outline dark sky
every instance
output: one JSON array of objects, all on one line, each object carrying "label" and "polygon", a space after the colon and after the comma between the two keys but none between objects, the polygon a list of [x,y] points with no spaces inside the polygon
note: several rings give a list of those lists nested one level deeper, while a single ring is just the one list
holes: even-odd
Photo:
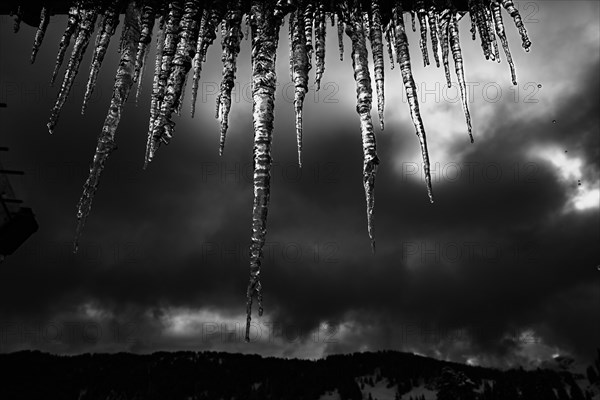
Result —
[{"label": "dark sky", "polygon": [[381,163],[376,184],[375,228],[377,255],[370,254],[362,179],[362,152],[348,37],[344,62],[339,61],[335,31],[328,26],[326,69],[321,91],[316,95],[312,86],[305,105],[304,168],[297,169],[291,86],[289,82],[287,28],[283,28],[278,56],[278,77],[273,154],[275,160],[263,278],[265,316],[253,319],[252,343],[243,342],[251,215],[252,119],[248,90],[250,78],[250,41],[243,42],[225,155],[218,157],[218,122],[214,119],[215,89],[220,80],[220,45],[212,45],[204,71],[196,118],[189,118],[189,88],[172,144],[161,149],[147,171],[142,171],[149,112],[151,74],[147,72],[139,105],[131,97],[117,134],[118,149],[108,163],[77,255],[71,254],[77,204],[110,99],[117,62],[116,38],[103,65],[94,100],[84,117],[79,114],[91,53],[91,46],[53,136],[44,128],[58,89],[48,86],[65,18],[53,18],[36,63],[30,66],[29,54],[35,30],[27,25],[14,35],[9,17],[1,17],[0,56],[2,119],[1,145],[11,147],[1,160],[7,168],[25,170],[25,177],[12,179],[15,190],[35,212],[41,229],[0,267],[0,351],[35,348],[58,353],[94,351],[219,350],[312,358],[334,353],[394,348],[472,364],[535,366],[559,353],[586,361],[600,344],[599,157],[599,4],[594,1],[519,2],[533,45],[530,53],[523,52],[517,30],[504,14],[519,84],[512,87],[508,64],[484,60],[479,43],[470,40],[468,17],[459,23],[476,143],[470,145],[456,88],[445,89],[443,69],[422,68],[417,35],[409,32],[413,64],[432,161],[435,204],[429,204],[423,179],[418,144],[408,111],[399,70],[386,66],[386,130],[376,132]]}]

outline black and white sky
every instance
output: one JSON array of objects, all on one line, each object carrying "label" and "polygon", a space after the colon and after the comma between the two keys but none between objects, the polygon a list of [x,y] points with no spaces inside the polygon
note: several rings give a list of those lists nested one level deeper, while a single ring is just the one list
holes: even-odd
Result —
[{"label": "black and white sky", "polygon": [[65,17],[53,17],[34,66],[28,62],[35,29],[26,25],[15,35],[8,15],[0,18],[0,100],[9,106],[0,110],[1,128],[0,144],[11,149],[1,157],[6,168],[25,170],[25,176],[11,179],[16,192],[35,213],[41,229],[0,266],[0,352],[31,348],[58,353],[175,350],[219,350],[289,357],[317,358],[332,353],[392,349],[474,364],[501,366],[534,366],[558,354],[588,360],[600,345],[600,202],[599,127],[600,7],[597,1],[520,1],[519,6],[533,43],[530,54],[523,51],[516,28],[505,13],[508,36],[517,69],[518,86],[511,86],[509,64],[484,60],[479,43],[470,39],[468,16],[459,23],[476,143],[470,144],[456,87],[446,89],[443,69],[422,66],[417,35],[409,31],[410,49],[430,151],[435,203],[428,203],[418,145],[398,69],[391,70],[386,58],[386,129],[376,131],[380,166],[376,184],[375,234],[378,254],[372,255],[366,227],[360,130],[348,37],[344,62],[339,60],[336,32],[328,26],[326,68],[320,93],[311,88],[305,104],[303,169],[297,168],[291,82],[289,78],[287,28],[283,28],[277,58],[279,83],[276,101],[271,202],[263,274],[265,315],[253,319],[251,344],[243,341],[252,199],[252,122],[250,92],[250,42],[243,40],[225,155],[218,156],[218,123],[214,116],[216,91],[221,75],[220,45],[212,45],[204,68],[196,118],[189,117],[189,92],[171,144],[161,149],[147,171],[142,171],[149,111],[151,74],[146,74],[139,104],[129,99],[117,136],[118,149],[110,158],[77,254],[71,253],[76,207],[110,99],[118,57],[116,38],[112,43],[86,116],[79,115],[91,53],[89,49],[53,136],[45,128],[57,91],[49,82]]}]

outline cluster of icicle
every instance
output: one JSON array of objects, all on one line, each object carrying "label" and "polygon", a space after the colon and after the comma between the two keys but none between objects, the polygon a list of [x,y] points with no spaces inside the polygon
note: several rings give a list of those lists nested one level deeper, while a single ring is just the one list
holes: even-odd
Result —
[{"label": "cluster of icicle", "polygon": [[[461,95],[468,133],[473,140],[459,36],[459,21],[468,11],[457,9],[451,0],[415,0],[409,10],[404,10],[402,1],[251,0],[207,1],[113,0],[107,1],[77,0],[69,9],[66,30],[62,36],[51,82],[55,82],[72,38],[74,43],[48,124],[49,131],[53,133],[96,26],[98,30],[82,108],[83,113],[91,96],[111,39],[117,28],[122,10],[126,10],[119,46],[120,59],[109,109],[78,207],[75,249],[88,214],[106,161],[115,147],[115,135],[124,105],[134,85],[138,83],[137,96],[155,29],[157,51],[151,95],[151,106],[144,166],[152,161],[161,145],[170,143],[176,126],[171,117],[181,111],[188,74],[192,75],[191,112],[193,117],[202,68],[209,47],[215,40],[220,26],[223,70],[215,113],[220,122],[220,155],[224,149],[238,54],[243,36],[252,40],[252,85],[254,140],[254,197],[252,220],[250,280],[247,292],[247,340],[249,333],[253,298],[257,298],[259,316],[263,312],[260,274],[270,194],[271,147],[276,76],[276,55],[280,28],[288,15],[290,49],[290,75],[295,87],[294,104],[299,164],[302,160],[302,106],[309,87],[309,74],[314,60],[317,91],[325,70],[325,41],[327,18],[337,27],[340,60],[344,55],[343,32],[349,36],[363,151],[363,183],[366,197],[368,234],[374,251],[373,219],[375,178],[379,161],[376,151],[376,140],[371,117],[372,87],[369,69],[368,42],[373,59],[379,124],[384,129],[384,55],[387,51],[391,68],[397,63],[402,77],[411,116],[421,149],[429,198],[433,201],[425,128],[421,117],[410,57],[405,25],[405,11],[410,12],[413,32],[418,21],[420,32],[420,48],[425,66],[429,65],[428,30],[436,66],[443,65],[448,86],[452,86],[449,59],[451,54]],[[502,8],[511,16],[522,38],[522,47],[528,51],[531,44],[519,13],[511,0],[468,0],[473,40],[478,32],[485,58],[500,61],[499,38],[511,71],[512,81],[516,85],[516,76],[503,24]],[[34,63],[52,11],[45,7],[41,11],[40,25],[35,37],[31,59]],[[21,15],[18,11],[15,26],[18,30]]]}]

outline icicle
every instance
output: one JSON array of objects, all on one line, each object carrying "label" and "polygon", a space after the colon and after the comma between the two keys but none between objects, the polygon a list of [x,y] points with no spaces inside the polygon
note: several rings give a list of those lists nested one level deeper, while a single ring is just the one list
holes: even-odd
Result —
[{"label": "icicle", "polygon": [[500,6],[496,1],[492,1],[491,5],[497,34],[502,44],[508,63],[510,67],[512,80],[513,85],[517,85],[517,80],[515,66],[512,58],[507,39],[503,22],[501,10]]},{"label": "icicle", "polygon": [[[157,124],[162,128],[164,121],[159,122],[164,98],[165,98],[168,81],[173,64],[173,59],[176,51],[177,45],[183,5],[183,0],[169,2],[169,12],[165,23],[164,34],[164,41],[161,53],[160,66],[160,70],[157,81],[156,91],[153,90],[153,99],[155,108],[151,110],[151,124],[149,128],[144,164],[145,169],[151,160],[152,161],[159,139],[156,135],[162,136],[163,129],[158,129]],[[152,114],[155,114],[153,119]]]},{"label": "icicle", "polygon": [[208,20],[210,17],[210,10],[205,9],[202,16],[200,23],[200,27],[197,42],[196,52],[192,62],[193,72],[192,92],[191,107],[191,117],[193,118],[195,114],[195,110],[198,90],[202,67],[203,58],[202,51],[205,34],[207,27]]},{"label": "icicle", "polygon": [[35,62],[36,56],[42,43],[50,18],[48,7],[44,6],[41,11],[39,27],[38,28],[35,37],[32,51],[30,60],[32,64]]},{"label": "icicle", "polygon": [[250,26],[249,17],[247,13],[245,17],[245,22],[246,26],[245,27],[245,31],[244,36],[245,34],[245,40],[248,40],[250,36]]},{"label": "icicle", "polygon": [[370,22],[370,17],[369,12],[365,11],[363,13],[362,11],[362,16],[363,32],[366,39],[368,41],[371,36],[371,34],[370,29],[371,31]]},{"label": "icicle", "polygon": [[304,22],[306,42],[308,59],[310,64],[312,64],[313,48],[313,20],[315,16],[314,8],[312,2],[308,1],[305,5],[303,16],[304,16]]},{"label": "icicle", "polygon": [[154,27],[157,10],[157,4],[155,0],[154,1],[150,1],[145,4],[142,9],[141,20],[141,32],[139,42],[137,45],[136,59],[134,81],[137,85],[136,98],[136,104],[140,96],[144,71],[149,51],[149,46],[152,40],[152,32]]},{"label": "icicle", "polygon": [[154,72],[152,90],[150,110],[150,118],[147,136],[146,151],[145,156],[147,160],[149,150],[152,142],[152,133],[155,119],[157,118],[160,104],[159,99],[159,82],[162,64],[162,57],[164,48],[165,26],[165,18],[161,16],[159,30],[157,38],[157,46]]},{"label": "icicle", "polygon": [[393,33],[393,24],[389,23],[388,28],[386,30],[386,37],[388,54],[390,61],[392,71],[394,68],[394,61],[393,46],[392,42],[394,37],[395,37],[395,33]]},{"label": "icicle", "polygon": [[513,19],[515,24],[519,31],[520,35],[522,39],[522,47],[528,52],[530,49],[531,43],[528,37],[527,31],[522,20],[519,12],[514,5],[513,0],[500,0],[502,5],[510,15]]},{"label": "icicle", "polygon": [[215,31],[219,22],[222,17],[222,10],[216,1],[213,9],[209,9],[203,14],[198,35],[196,50],[196,54],[193,60],[194,77],[192,89],[192,118],[195,113],[195,107],[200,76],[201,75],[202,65],[206,58],[206,54],[210,45],[215,41],[216,35]]},{"label": "icicle", "polygon": [[274,102],[276,86],[276,58],[279,24],[273,16],[273,1],[263,1],[253,0],[251,5],[252,21],[252,85],[253,107],[254,137],[254,155],[253,159],[254,171],[254,197],[252,217],[252,243],[250,249],[250,279],[247,291],[247,307],[246,342],[250,337],[250,328],[253,297],[257,296],[259,317],[263,314],[262,299],[262,289],[260,279],[262,257],[266,234],[266,227],[270,193],[271,148],[273,125]]},{"label": "icicle", "polygon": [[136,46],[140,33],[139,21],[140,11],[131,1],[127,9],[125,19],[126,34],[120,61],[117,71],[110,107],[101,132],[99,136],[95,153],[88,178],[85,183],[82,196],[78,204],[77,216],[78,220],[74,242],[74,251],[77,251],[79,239],[90,211],[94,195],[98,187],[101,174],[108,158],[115,147],[115,135],[125,103],[133,84]]},{"label": "icicle", "polygon": [[371,118],[372,94],[371,81],[368,64],[368,54],[364,29],[358,10],[353,10],[349,16],[350,19],[346,25],[346,32],[351,39],[352,43],[352,58],[354,73],[354,78],[356,82],[357,105],[356,109],[360,117],[363,154],[363,182],[365,193],[367,208],[368,233],[370,238],[373,252],[375,252],[375,244],[373,228],[374,195],[375,177],[379,161],[376,151],[376,141]]},{"label": "icicle", "polygon": [[325,54],[326,24],[324,6],[323,0],[321,0],[318,4],[315,14],[315,36],[316,58],[316,74],[315,78],[316,86],[316,90],[320,90],[320,84],[325,68]]},{"label": "icicle", "polygon": [[372,0],[371,7],[371,13],[372,17],[370,35],[370,39],[373,56],[374,70],[377,94],[378,114],[381,129],[384,130],[384,104],[385,100],[384,93],[384,61],[383,38],[381,16],[379,2],[379,0]]},{"label": "icicle", "polygon": [[71,37],[77,31],[80,15],[80,10],[77,4],[71,7],[69,11],[66,30],[63,35],[59,44],[59,49],[54,70],[52,76],[51,81],[51,85],[53,85],[55,81],[59,71],[64,59],[64,56],[70,43]]},{"label": "icicle", "polygon": [[23,10],[21,6],[19,5],[17,9],[17,11],[15,17],[13,29],[13,32],[16,33],[20,30],[20,26],[23,16]]},{"label": "icicle", "polygon": [[84,53],[88,46],[90,38],[93,32],[94,25],[97,17],[97,10],[94,6],[94,8],[82,10],[83,16],[79,26],[79,30],[68,65],[66,69],[56,102],[51,112],[51,116],[47,125],[50,133],[52,134],[57,123],[60,112],[65,103],[78,71]]},{"label": "icicle", "polygon": [[204,40],[202,42],[202,59],[204,63],[206,60],[206,56],[208,49],[212,44],[217,37],[216,32],[220,21],[221,21],[223,13],[223,9],[221,7],[218,2],[211,11],[210,17],[207,21]]},{"label": "icicle", "polygon": [[[220,108],[222,92],[220,87],[219,86],[219,91],[217,94],[215,108],[215,119],[219,119]],[[225,25],[225,21],[224,21],[218,26],[220,26],[221,34],[221,43],[223,47],[223,40],[227,34]],[[223,48],[222,52],[222,54],[224,50]],[[223,54],[222,57],[223,59]]]},{"label": "icicle", "polygon": [[[290,61],[290,79],[293,83],[294,79],[294,47],[292,43],[294,40],[294,33],[296,29],[295,27],[297,24],[295,20],[297,14],[296,10],[291,12],[288,21],[288,41],[290,45],[290,53],[289,57]],[[305,46],[306,48],[306,43]]]},{"label": "icicle", "polygon": [[339,51],[340,61],[343,61],[344,47],[343,41],[344,29],[344,22],[341,17],[340,14],[337,14],[337,23],[338,43],[338,47]]},{"label": "icicle", "polygon": [[235,0],[231,5],[226,15],[223,32],[222,41],[222,46],[223,52],[222,56],[223,68],[222,79],[217,107],[221,125],[220,134],[219,154],[222,155],[223,153],[228,127],[228,117],[231,107],[231,94],[235,85],[235,81],[237,68],[236,60],[240,50],[240,44],[242,37],[241,25],[242,19],[241,0]]},{"label": "icicle", "polygon": [[[138,84],[137,85],[137,88],[135,96],[135,102],[137,106],[137,104],[141,95],[142,86],[142,82],[143,76],[145,72],[147,59],[149,51],[149,50],[148,46],[145,51],[145,54],[142,55],[142,59],[141,64],[137,78],[134,75],[134,83]],[[136,63],[137,61],[137,54],[136,56]]]},{"label": "icicle", "polygon": [[427,13],[427,17],[430,28],[430,33],[434,58],[436,63],[436,67],[439,68],[440,66],[440,61],[438,51],[438,39],[437,34],[439,30],[437,23],[437,20],[434,7],[431,7]]},{"label": "icicle", "polygon": [[[221,97],[223,93],[222,92],[221,87],[219,87],[219,90],[217,94],[215,108],[215,119],[219,119],[220,117],[221,103]],[[224,19],[219,25],[221,32],[221,44],[223,47],[223,40],[226,36],[227,35],[226,24],[226,18],[224,18]],[[222,51],[222,60],[223,62],[223,58],[224,54],[223,55],[224,48]],[[219,152],[222,156],[222,152],[220,148]]]},{"label": "icicle", "polygon": [[450,16],[449,33],[450,45],[455,66],[455,69],[461,93],[462,104],[465,116],[471,143],[475,140],[473,139],[470,113],[468,107],[466,84],[464,75],[463,62],[460,45],[459,38],[458,24],[454,13]]},{"label": "icicle", "polygon": [[424,0],[416,0],[416,6],[417,10],[416,11],[419,22],[421,38],[419,43],[423,59],[424,66],[430,65],[428,53],[427,42],[427,24],[426,19],[427,15],[424,4]]},{"label": "icicle", "polygon": [[81,115],[85,114],[88,103],[94,90],[97,79],[101,66],[109,45],[111,37],[114,35],[119,21],[119,12],[118,8],[121,0],[112,0],[105,11],[102,20],[102,24],[97,36],[93,58],[91,63],[89,77],[87,83],[82,106]]},{"label": "icicle", "polygon": [[416,86],[412,74],[408,44],[403,17],[403,12],[401,0],[396,0],[396,5],[393,10],[393,18],[395,25],[396,39],[397,62],[401,71],[410,111],[411,116],[420,144],[428,193],[430,201],[433,202],[433,198],[430,169],[430,165],[425,131],[420,113]]},{"label": "icicle", "polygon": [[[298,162],[299,166],[302,167],[302,111],[304,99],[308,89],[308,74],[310,67],[308,60],[304,22],[300,10],[294,12],[290,19],[292,38],[291,44],[292,54],[292,76],[295,88],[294,95],[295,124],[297,140]],[[317,53],[318,55],[319,46],[317,41]]]},{"label": "icicle", "polygon": [[476,22],[480,37],[481,41],[481,46],[484,53],[485,58],[489,59],[493,56],[491,46],[491,38],[488,29],[488,23],[486,19],[485,8],[480,1],[472,0],[472,4],[470,10],[470,15],[476,15]]},{"label": "icicle", "polygon": [[290,79],[293,83],[294,56],[294,48],[292,44],[295,30],[295,24],[294,20],[296,17],[296,12],[291,12],[288,19],[288,31],[289,53],[289,69]]},{"label": "icicle", "polygon": [[440,39],[442,51],[442,59],[444,67],[445,75],[448,87],[452,87],[449,63],[449,56],[450,50],[449,46],[448,29],[450,18],[451,10],[446,9],[439,14],[438,15],[438,26],[439,30],[438,35]]},{"label": "icicle", "polygon": [[474,5],[476,0],[468,0],[469,18],[470,16],[471,27],[470,31],[472,35],[472,40],[476,40],[477,28],[477,15],[475,11],[474,10]]},{"label": "icicle", "polygon": [[[167,26],[167,32],[161,70],[161,78],[158,85],[164,85],[162,100],[160,104],[160,111],[154,122],[151,145],[146,162],[152,161],[156,151],[161,144],[169,144],[173,134],[175,124],[171,119],[172,114],[176,111],[188,73],[191,67],[192,60],[197,43],[199,28],[198,22],[201,11],[201,0],[191,0],[184,3],[184,13],[180,20],[180,34],[177,42],[169,43],[169,33],[177,30],[176,26],[169,26],[169,22],[178,20],[179,9],[174,5]],[[170,52],[175,47],[175,53]]]},{"label": "icicle", "polygon": [[491,10],[491,2],[489,7],[484,7],[485,17],[487,24],[487,29],[489,34],[490,40],[493,50],[493,59],[499,63],[501,62],[500,57],[499,51],[499,47],[496,39],[494,19]]},{"label": "icicle", "polygon": [[185,96],[185,91],[187,86],[188,76],[189,75],[186,75],[183,82],[181,89],[181,93],[179,97],[176,102],[175,109],[175,113],[179,116],[181,116],[182,108]]}]

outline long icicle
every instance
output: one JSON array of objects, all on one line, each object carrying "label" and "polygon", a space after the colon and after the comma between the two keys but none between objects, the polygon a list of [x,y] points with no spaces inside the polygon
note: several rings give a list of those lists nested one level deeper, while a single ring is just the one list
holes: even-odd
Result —
[{"label": "long icicle", "polygon": [[455,66],[456,73],[460,89],[462,104],[471,143],[473,143],[474,139],[472,133],[472,128],[470,114],[468,106],[468,102],[466,84],[464,73],[463,61],[461,51],[459,39],[458,23],[456,19],[456,12],[451,13],[449,25],[449,40]]},{"label": "long icicle", "polygon": [[183,9],[183,0],[169,2],[169,13],[165,25],[164,42],[161,54],[161,61],[160,71],[158,75],[157,90],[153,95],[155,103],[155,107],[154,111],[155,117],[149,130],[148,134],[146,151],[144,164],[145,169],[152,160],[154,153],[159,142],[156,136],[158,130],[156,126],[161,114],[163,100],[165,96],[166,89],[172,66],[173,59],[177,47],[181,16]]},{"label": "long icicle", "polygon": [[198,22],[201,14],[201,0],[190,0],[184,2],[183,11],[183,15],[180,21],[180,31],[175,52],[171,60],[167,59],[163,51],[163,64],[171,64],[166,69],[162,69],[161,72],[168,71],[168,77],[164,82],[164,95],[160,104],[160,111],[154,123],[152,144],[150,150],[148,161],[152,160],[156,151],[161,144],[169,144],[173,134],[175,123],[171,119],[173,113],[176,112],[179,102],[182,97],[183,87],[186,81],[186,77],[191,68],[192,60],[197,43],[196,43],[199,31],[199,26]]},{"label": "long icicle", "polygon": [[342,18],[341,17],[340,13],[336,13],[337,25],[338,42],[338,46],[340,61],[343,61],[344,49],[344,45],[343,41],[344,37],[344,22]]},{"label": "long icicle", "polygon": [[136,47],[140,33],[139,21],[140,11],[132,1],[126,10],[125,23],[126,34],[119,64],[117,71],[109,110],[101,132],[98,137],[97,146],[88,177],[84,185],[83,193],[78,204],[77,217],[78,221],[74,241],[74,252],[78,250],[78,243],[87,218],[90,212],[94,196],[97,189],[102,171],[111,153],[115,148],[115,135],[127,99],[133,83]]},{"label": "long icicle", "polygon": [[158,5],[156,0],[152,0],[145,3],[142,9],[141,20],[141,29],[140,38],[137,46],[134,81],[137,85],[136,96],[135,98],[137,103],[141,93],[143,74],[144,74],[149,51],[150,44],[152,40],[152,34],[158,9]]},{"label": "long icicle", "polygon": [[44,6],[41,11],[40,22],[38,28],[35,35],[34,42],[30,59],[32,65],[35,61],[36,57],[45,35],[50,19],[50,15],[48,7]]},{"label": "long icicle", "polygon": [[493,50],[493,54],[492,58],[499,63],[501,62],[498,43],[496,39],[494,18],[491,9],[492,7],[491,2],[489,6],[484,7],[485,18],[488,26],[487,27],[491,45]]},{"label": "long icicle", "polygon": [[452,86],[451,78],[449,62],[449,58],[450,50],[449,43],[448,30],[450,18],[451,13],[449,9],[446,9],[437,15],[438,25],[439,30],[438,35],[440,39],[442,51],[442,60],[444,67],[445,75],[448,88]]},{"label": "long icicle", "polygon": [[393,42],[395,37],[395,33],[393,31],[393,25],[390,20],[390,22],[386,30],[386,35],[387,49],[391,67],[392,71],[394,68],[394,59],[393,46]]},{"label": "long icicle", "polygon": [[306,39],[307,53],[309,61],[312,65],[312,58],[314,49],[313,44],[313,23],[315,16],[314,6],[311,1],[307,1],[305,5],[303,14],[304,18],[305,35]]},{"label": "long icicle", "polygon": [[159,102],[159,81],[161,72],[165,33],[166,17],[162,16],[159,21],[159,29],[157,39],[157,46],[154,72],[150,108],[150,114],[148,131],[147,136],[146,150],[145,159],[147,159],[149,150],[151,145],[154,122],[158,115],[160,103]]},{"label": "long icicle", "polygon": [[366,202],[368,233],[371,243],[373,254],[375,251],[375,244],[373,223],[375,178],[379,162],[376,151],[376,141],[371,117],[372,97],[371,81],[368,64],[368,54],[364,28],[362,19],[357,9],[354,9],[348,16],[349,19],[346,25],[346,32],[351,39],[352,43],[352,61],[356,86],[357,105],[356,110],[360,117],[363,154],[363,183],[365,192]]},{"label": "long icicle", "polygon": [[439,30],[437,25],[437,21],[435,9],[432,5],[427,13],[427,18],[430,29],[430,34],[432,46],[432,49],[437,68],[441,67],[440,66],[440,61],[438,51],[439,44],[437,34]]},{"label": "long icicle", "polygon": [[429,156],[427,146],[425,130],[420,113],[416,87],[412,73],[408,43],[404,24],[402,4],[401,0],[396,0],[393,12],[393,19],[395,24],[397,60],[402,76],[410,111],[411,116],[420,144],[429,199],[433,204],[433,194],[431,180]]},{"label": "long icicle", "polygon": [[525,27],[519,12],[514,5],[514,2],[511,0],[500,0],[502,5],[510,15],[513,19],[516,26],[520,34],[522,41],[522,46],[527,53],[530,50],[531,42],[528,37],[527,31]]},{"label": "long icicle", "polygon": [[[218,91],[216,99],[215,116],[216,119],[219,119],[220,110],[221,98],[222,92],[220,86]],[[223,46],[223,38],[225,38],[227,33],[226,30],[226,22],[224,19],[224,21],[220,23],[221,35],[221,43]],[[223,59],[223,54],[222,56]],[[223,53],[223,49],[222,52]]]},{"label": "long icicle", "polygon": [[196,50],[192,63],[193,75],[192,84],[191,107],[191,117],[193,118],[195,114],[197,96],[201,74],[202,68],[203,58],[202,51],[205,34],[207,28],[208,20],[210,17],[210,11],[207,9],[205,9],[201,18]]},{"label": "long icicle", "polygon": [[110,42],[111,37],[114,35],[119,21],[119,12],[118,8],[121,0],[112,0],[104,12],[100,30],[97,35],[94,52],[90,68],[89,77],[86,85],[86,89],[81,110],[81,115],[85,114],[88,103],[94,90],[99,72]]},{"label": "long icicle", "polygon": [[308,90],[308,75],[310,67],[306,46],[306,39],[304,27],[304,20],[301,13],[303,9],[299,9],[291,14],[290,21],[290,27],[292,34],[292,40],[291,44],[292,52],[292,76],[295,88],[294,95],[295,125],[297,141],[298,163],[301,168],[302,165],[302,137],[303,129],[302,124],[303,104],[305,96]]},{"label": "long icicle", "polygon": [[381,130],[384,130],[384,105],[385,101],[384,86],[384,56],[383,39],[381,15],[379,0],[372,0],[371,5],[371,13],[372,19],[371,23],[370,36],[371,47],[373,55],[374,71],[376,86],[377,98],[378,114]]},{"label": "long icicle", "polygon": [[420,31],[420,39],[419,43],[422,55],[424,66],[430,65],[427,42],[427,20],[426,22],[427,14],[425,7],[424,0],[416,0],[416,11],[419,23]]},{"label": "long icicle", "polygon": [[[292,10],[288,18],[288,30],[289,52],[289,69],[290,79],[293,83],[294,56],[294,49],[293,44],[292,46],[295,31],[295,27],[297,24],[294,20],[298,14]],[[301,7],[301,4],[298,5]]]},{"label": "long icicle", "polygon": [[92,34],[97,17],[98,11],[96,7],[83,10],[83,17],[80,22],[79,30],[64,76],[54,107],[51,111],[51,115],[47,124],[48,130],[52,134],[57,123],[60,112],[65,103],[71,89],[79,68],[80,63],[87,48]]},{"label": "long icicle", "polygon": [[51,85],[53,85],[55,81],[63,61],[72,36],[77,31],[80,18],[80,12],[79,3],[75,3],[69,10],[67,22],[67,26],[61,38],[59,45],[59,50],[57,56],[54,70],[51,79]]},{"label": "long icicle", "polygon": [[506,56],[507,61],[510,67],[512,80],[513,85],[517,85],[517,79],[515,67],[511,54],[503,22],[501,8],[497,1],[492,1],[491,5],[493,14],[496,32],[500,40]]},{"label": "long icicle", "polygon": [[212,4],[212,8],[208,8],[206,13],[204,13],[200,22],[200,26],[197,43],[196,54],[192,62],[194,71],[192,90],[192,104],[191,115],[194,116],[197,93],[203,63],[205,62],[208,49],[212,44],[216,38],[216,30],[221,19],[224,11],[220,2],[216,1]]},{"label": "long icicle", "polygon": [[216,33],[219,24],[223,17],[225,10],[222,3],[215,1],[213,7],[211,11],[210,17],[207,22],[205,33],[205,40],[202,41],[202,59],[205,63],[208,49],[213,43],[217,36]]},{"label": "long icicle", "polygon": [[231,94],[235,84],[237,65],[236,61],[240,50],[240,44],[243,36],[241,27],[242,19],[241,0],[234,0],[226,15],[224,26],[224,31],[225,35],[222,38],[222,46],[223,52],[222,56],[223,68],[222,79],[220,87],[219,100],[217,105],[220,122],[220,132],[219,155],[223,154],[228,126],[228,118],[231,107]]},{"label": "long icicle", "polygon": [[278,41],[279,21],[273,16],[274,0],[261,1],[253,0],[251,7],[252,41],[252,86],[253,108],[254,142],[253,158],[254,172],[254,196],[252,216],[252,243],[250,247],[250,277],[247,292],[247,319],[245,340],[250,341],[250,329],[253,298],[257,297],[259,317],[263,314],[262,299],[262,288],[260,278],[263,249],[266,237],[266,229],[268,209],[270,198],[270,173],[272,161],[271,150],[274,105],[276,85],[276,56]]},{"label": "long icicle", "polygon": [[318,4],[315,13],[315,45],[316,67],[315,84],[316,82],[316,90],[320,90],[320,83],[325,70],[325,50],[326,28],[326,23],[324,7],[324,0],[320,0]]}]

